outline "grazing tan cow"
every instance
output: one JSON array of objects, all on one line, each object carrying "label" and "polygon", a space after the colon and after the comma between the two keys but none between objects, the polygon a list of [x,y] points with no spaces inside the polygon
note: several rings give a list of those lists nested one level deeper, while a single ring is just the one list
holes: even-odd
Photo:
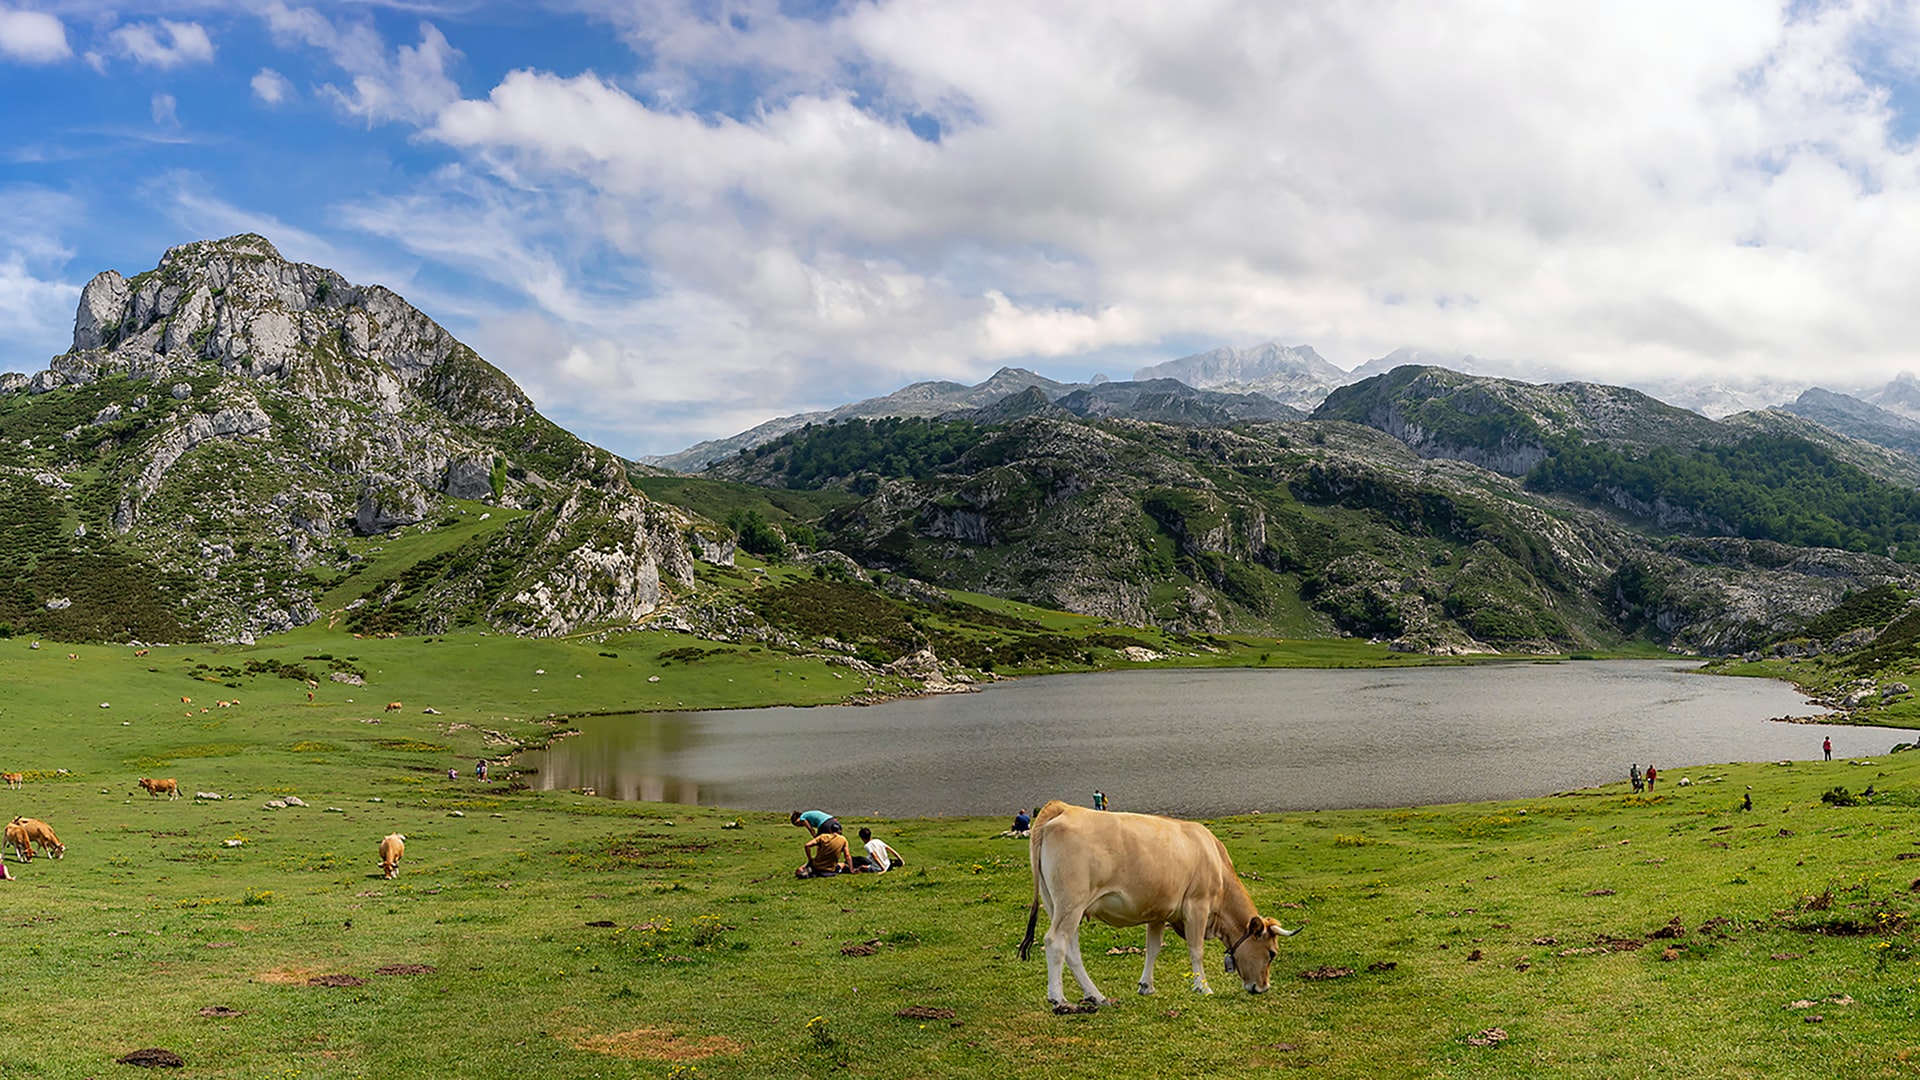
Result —
[{"label": "grazing tan cow", "polygon": [[388,703],[385,707],[384,711],[389,712],[393,712],[400,711],[403,707],[403,703],[397,701]]},{"label": "grazing tan cow", "polygon": [[17,789],[23,787],[24,777],[23,773],[13,772],[0,773],[0,779],[4,780],[10,789]]},{"label": "grazing tan cow", "polygon": [[164,792],[168,794],[169,799],[177,799],[179,795],[177,780],[173,778],[156,779],[146,778],[139,778],[137,783],[153,797],[157,798],[160,793]]},{"label": "grazing tan cow", "polygon": [[394,833],[383,838],[379,845],[379,854],[384,877],[388,879],[397,878],[397,867],[404,853],[404,834]]},{"label": "grazing tan cow", "polygon": [[33,844],[37,841],[46,849],[49,858],[63,858],[65,848],[47,823],[38,819],[17,816],[5,827],[6,845],[13,847],[22,861],[30,861],[35,855]]},{"label": "grazing tan cow", "polygon": [[1099,991],[1085,969],[1079,946],[1079,923],[1089,917],[1116,927],[1146,925],[1145,964],[1138,986],[1140,994],[1152,994],[1155,963],[1167,925],[1187,940],[1194,991],[1211,994],[1204,972],[1203,955],[1207,938],[1219,938],[1227,945],[1226,972],[1238,973],[1248,993],[1266,992],[1278,938],[1299,932],[1281,929],[1278,921],[1261,917],[1236,874],[1224,845],[1201,824],[1157,816],[1089,810],[1054,800],[1043,807],[1031,826],[1030,853],[1035,893],[1021,955],[1024,960],[1033,941],[1039,907],[1044,904],[1051,918],[1045,944],[1048,966],[1048,1000],[1058,1007],[1069,1007],[1063,991],[1063,967],[1069,966],[1088,999],[1101,1006],[1113,1003]]}]

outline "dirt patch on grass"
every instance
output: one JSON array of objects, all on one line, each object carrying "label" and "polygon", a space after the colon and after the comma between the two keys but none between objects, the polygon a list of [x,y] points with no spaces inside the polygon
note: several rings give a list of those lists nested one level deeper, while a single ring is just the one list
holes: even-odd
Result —
[{"label": "dirt patch on grass", "polygon": [[663,1027],[648,1027],[607,1034],[580,1032],[571,1033],[563,1038],[576,1049],[622,1058],[678,1062],[700,1060],[721,1055],[739,1054],[744,1048],[735,1040],[719,1035],[688,1036]]},{"label": "dirt patch on grass", "polygon": [[1332,967],[1324,966],[1319,968],[1300,972],[1298,977],[1304,980],[1315,981],[1343,978],[1353,974],[1353,969],[1342,967]]},{"label": "dirt patch on grass", "polygon": [[920,1005],[912,1005],[897,1011],[895,1015],[906,1019],[921,1020],[952,1019],[956,1016],[955,1009]]},{"label": "dirt patch on grass", "polygon": [[431,965],[412,963],[399,963],[386,965],[374,970],[373,974],[385,976],[394,975],[414,975],[432,973],[438,969]]},{"label": "dirt patch on grass", "polygon": [[177,1068],[184,1067],[185,1062],[177,1053],[161,1048],[143,1048],[129,1053],[117,1059],[118,1063],[144,1067],[156,1067]]},{"label": "dirt patch on grass", "polygon": [[244,1011],[238,1010],[222,1005],[206,1006],[198,1011],[200,1016],[214,1018],[231,1018],[245,1015]]},{"label": "dirt patch on grass", "polygon": [[307,985],[323,987],[338,987],[345,988],[364,986],[367,980],[351,975],[334,973],[312,976],[307,981]]},{"label": "dirt patch on grass", "polygon": [[588,869],[607,870],[634,869],[676,869],[693,865],[690,856],[700,854],[715,846],[714,840],[686,839],[658,833],[640,833],[616,837],[558,851],[572,865]]}]

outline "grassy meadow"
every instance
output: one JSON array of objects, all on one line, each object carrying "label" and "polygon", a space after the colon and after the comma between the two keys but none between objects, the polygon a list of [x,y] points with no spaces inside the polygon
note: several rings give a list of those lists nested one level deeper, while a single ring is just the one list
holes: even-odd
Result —
[{"label": "grassy meadow", "polygon": [[[1044,960],[1016,958],[1031,892],[1024,842],[997,837],[1002,819],[861,820],[906,855],[908,866],[884,876],[794,881],[802,834],[777,815],[605,800],[472,778],[473,761],[550,737],[567,715],[629,708],[837,702],[857,688],[827,665],[744,648],[688,661],[685,636],[639,633],[569,642],[478,635],[367,640],[313,627],[252,647],[125,648],[0,639],[0,769],[26,773],[23,789],[0,789],[0,811],[48,820],[69,848],[63,860],[7,861],[9,1020],[0,1036],[0,1077],[75,1078],[126,1074],[117,1057],[150,1046],[181,1054],[187,1077],[1251,1076],[1296,1069],[1318,1076],[1840,1077],[1920,1074],[1920,753],[1849,762],[1675,767],[1651,797],[1613,787],[1508,803],[1274,815],[1215,820],[1261,910],[1305,931],[1282,943],[1272,993],[1253,998],[1220,973],[1221,945],[1207,949],[1215,997],[1191,994],[1177,942],[1161,957],[1158,997],[1134,996],[1142,932],[1089,925],[1081,937],[1092,975],[1121,1005],[1094,1015],[1054,1016],[1044,1000]],[[1238,641],[1208,662],[1369,663],[1389,659],[1362,644]],[[398,880],[381,879],[374,848],[394,830],[409,838]],[[177,777],[183,798],[153,800],[134,785],[139,776]],[[1822,802],[1839,786],[1857,805]]]}]

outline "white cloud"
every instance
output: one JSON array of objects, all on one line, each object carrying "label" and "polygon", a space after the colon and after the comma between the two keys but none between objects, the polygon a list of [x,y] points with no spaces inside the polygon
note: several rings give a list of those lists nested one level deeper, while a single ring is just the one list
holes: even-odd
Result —
[{"label": "white cloud", "polygon": [[296,93],[290,81],[283,75],[271,68],[262,68],[250,81],[251,90],[256,99],[270,106],[276,106],[293,98]]},{"label": "white cloud", "polygon": [[873,0],[815,19],[785,15],[775,1],[582,0],[646,58],[639,73],[513,70],[483,97],[462,101],[448,71],[461,54],[429,23],[415,45],[396,49],[369,23],[275,2],[264,14],[278,40],[323,51],[345,77],[323,93],[365,122],[407,122],[464,156],[461,167],[424,179],[412,196],[346,207],[348,225],[397,242],[418,257],[481,273],[530,309],[476,321],[477,343],[558,412],[656,417],[631,437],[662,450],[765,415],[887,390],[915,377],[976,377],[1007,361],[1094,365],[1171,341],[1245,344],[1280,336],[1350,365],[1403,345],[1555,363],[1607,380],[1680,370],[1866,381],[1911,366],[1920,328],[1920,160],[1899,105],[1920,78],[1920,15],[1897,0],[1626,2],[1605,8],[1468,0],[1140,5],[1076,2]]},{"label": "white cloud", "polygon": [[56,16],[42,12],[0,7],[0,56],[29,63],[49,63],[65,59],[72,55],[63,23]]},{"label": "white cloud", "polygon": [[334,21],[313,8],[292,7],[275,0],[260,10],[275,38],[287,44],[301,44],[321,50],[349,77],[347,85],[324,84],[320,91],[341,109],[370,123],[394,121],[420,122],[430,119],[441,107],[460,98],[460,90],[446,70],[462,56],[432,23],[420,23],[420,44],[390,50],[384,38],[371,23],[362,21]]},{"label": "white cloud", "polygon": [[173,95],[162,93],[156,93],[151,97],[150,110],[154,123],[158,126],[171,129],[179,126],[177,111],[177,101]]},{"label": "white cloud", "polygon": [[75,214],[76,202],[69,196],[34,186],[0,186],[0,325],[8,329],[0,338],[0,370],[31,372],[44,368],[48,358],[61,352],[71,344],[71,329],[81,287],[60,279],[74,252],[58,238],[57,227]]},{"label": "white cloud", "polygon": [[212,62],[215,55],[215,48],[205,28],[197,23],[161,19],[154,22],[130,24],[118,27],[107,35],[112,55],[130,59],[141,65],[168,69],[188,64]]}]

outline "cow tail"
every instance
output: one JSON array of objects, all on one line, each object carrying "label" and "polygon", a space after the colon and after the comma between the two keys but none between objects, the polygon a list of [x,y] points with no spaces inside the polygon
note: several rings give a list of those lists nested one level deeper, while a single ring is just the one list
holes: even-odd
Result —
[{"label": "cow tail", "polygon": [[1030,827],[1030,860],[1034,881],[1034,888],[1025,935],[1019,949],[1020,958],[1026,961],[1035,938],[1041,895],[1041,874],[1042,842],[1045,832],[1044,826],[1065,809],[1065,804],[1054,799],[1041,808]]},{"label": "cow tail", "polygon": [[1033,892],[1025,934],[1019,948],[1019,958],[1023,961],[1029,959],[1030,949],[1035,939],[1040,897],[1041,854],[1042,832],[1037,823],[1030,830],[1030,861],[1033,878]]}]

